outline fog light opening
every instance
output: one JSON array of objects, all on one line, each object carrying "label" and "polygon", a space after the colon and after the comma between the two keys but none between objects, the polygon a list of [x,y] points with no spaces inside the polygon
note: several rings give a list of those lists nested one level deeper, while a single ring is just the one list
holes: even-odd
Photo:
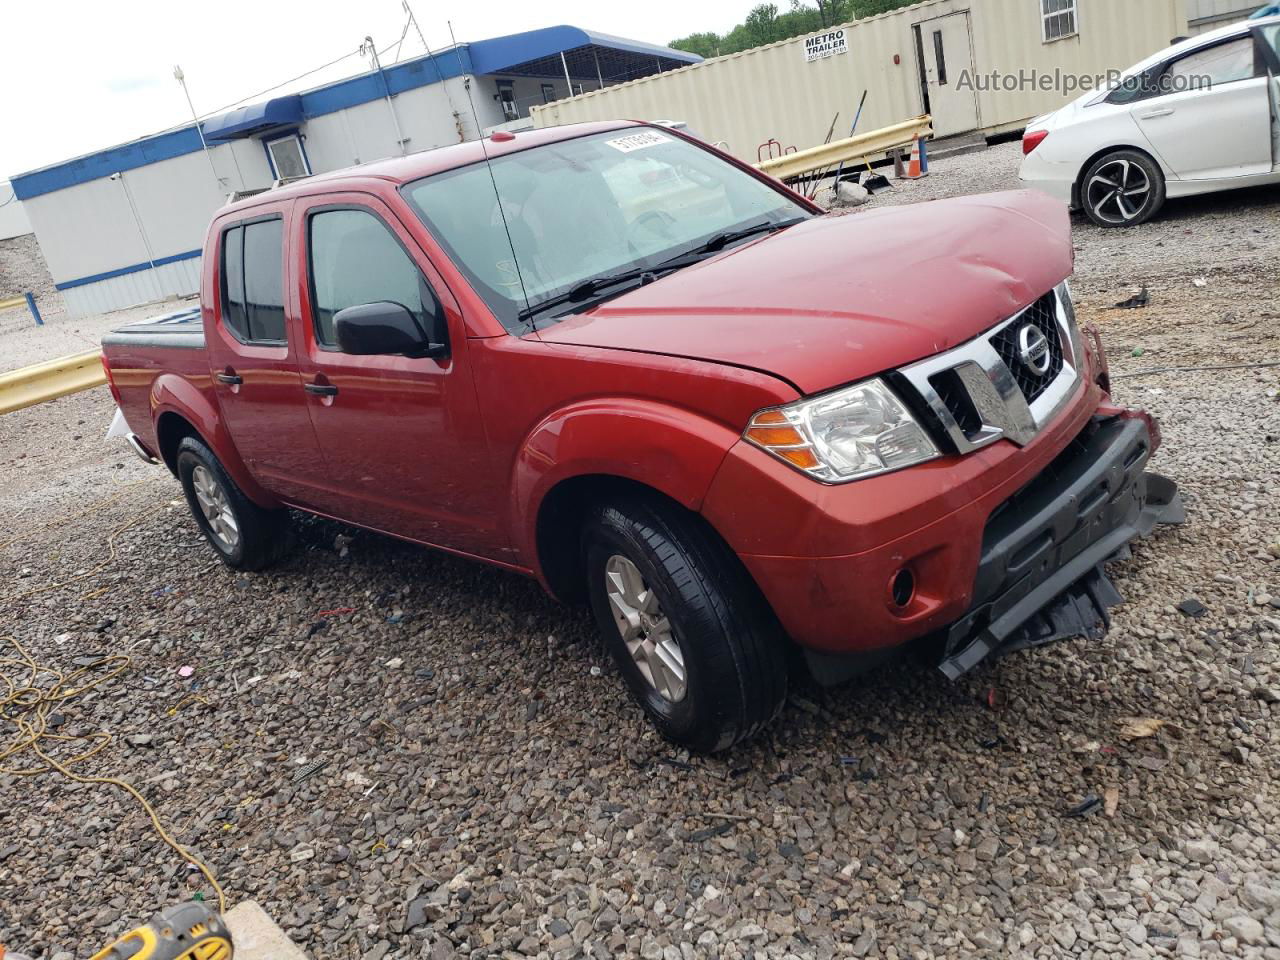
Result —
[{"label": "fog light opening", "polygon": [[908,607],[914,597],[915,589],[914,577],[910,570],[904,568],[895,575],[891,584],[891,597],[895,605],[900,608]]}]

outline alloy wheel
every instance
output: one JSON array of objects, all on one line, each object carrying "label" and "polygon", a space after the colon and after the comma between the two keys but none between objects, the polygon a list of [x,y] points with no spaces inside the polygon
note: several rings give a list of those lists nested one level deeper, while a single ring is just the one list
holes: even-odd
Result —
[{"label": "alloy wheel", "polygon": [[240,540],[239,528],[225,490],[208,468],[198,463],[191,474],[192,484],[198,505],[207,522],[211,534],[221,548],[230,554],[234,551]]},{"label": "alloy wheel", "polygon": [[1100,167],[1088,182],[1087,189],[1087,202],[1091,211],[1100,219],[1110,224],[1125,224],[1136,220],[1146,207],[1153,188],[1150,177],[1140,165],[1127,159],[1116,159]]},{"label": "alloy wheel", "polygon": [[673,633],[670,620],[663,612],[656,595],[633,562],[622,555],[612,555],[605,566],[606,591],[610,609],[625,645],[643,678],[665,699],[674,704],[683,700],[687,692],[686,668],[681,648]]}]

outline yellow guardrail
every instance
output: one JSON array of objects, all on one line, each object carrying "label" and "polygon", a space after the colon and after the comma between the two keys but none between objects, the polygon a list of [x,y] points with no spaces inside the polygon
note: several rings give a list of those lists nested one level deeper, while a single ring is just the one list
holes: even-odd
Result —
[{"label": "yellow guardrail", "polygon": [[923,115],[894,125],[778,157],[755,164],[757,169],[778,179],[785,180],[823,169],[889,152],[895,149],[909,146],[919,139],[932,135],[931,115]]},{"label": "yellow guardrail", "polygon": [[5,373],[0,373],[0,414],[5,414],[67,395],[89,389],[106,383],[106,376],[101,361],[101,351],[96,349],[79,354],[59,358]]},{"label": "yellow guardrail", "polygon": [[20,296],[4,299],[0,299],[0,310],[3,310],[26,305],[25,297]]}]

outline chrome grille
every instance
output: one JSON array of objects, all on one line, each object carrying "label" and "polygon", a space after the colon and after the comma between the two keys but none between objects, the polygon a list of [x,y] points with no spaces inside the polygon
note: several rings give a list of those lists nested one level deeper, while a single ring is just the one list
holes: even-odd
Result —
[{"label": "chrome grille", "polygon": [[[926,405],[957,452],[967,453],[1006,438],[1020,445],[1028,444],[1065,404],[1078,382],[1081,348],[1065,283],[1001,324],[965,344],[899,371]],[[1049,365],[1042,374],[1022,359],[1021,332],[1029,326],[1040,332],[1047,342]]]},{"label": "chrome grille", "polygon": [[[1057,297],[1051,291],[1025,311],[1016,323],[1009,324],[990,340],[992,345],[1013,374],[1028,403],[1033,403],[1038,400],[1063,370],[1064,358],[1061,335],[1056,322]],[[1049,354],[1049,368],[1042,374],[1038,374],[1021,361],[1019,338],[1021,330],[1028,325],[1035,326],[1047,339]]]}]

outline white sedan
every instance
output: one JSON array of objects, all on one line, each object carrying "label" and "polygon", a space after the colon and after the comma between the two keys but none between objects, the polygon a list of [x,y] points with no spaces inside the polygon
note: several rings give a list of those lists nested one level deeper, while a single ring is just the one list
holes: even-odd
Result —
[{"label": "white sedan", "polygon": [[1280,182],[1280,15],[1238,23],[1179,43],[1126,71],[1117,85],[1103,92],[1091,92],[1056,112],[1031,122],[1023,138],[1024,156],[1020,176],[1026,185],[1055,195],[1102,227],[1128,227],[1147,221],[1163,206],[1165,199]]}]

